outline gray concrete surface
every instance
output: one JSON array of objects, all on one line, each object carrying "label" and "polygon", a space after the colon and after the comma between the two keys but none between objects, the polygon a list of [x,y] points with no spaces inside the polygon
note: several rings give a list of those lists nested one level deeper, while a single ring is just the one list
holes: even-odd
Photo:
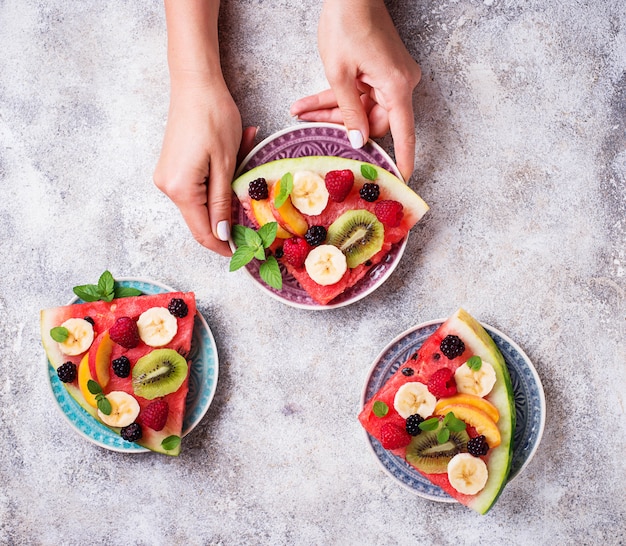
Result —
[{"label": "gray concrete surface", "polygon": [[[624,400],[626,351],[626,8],[622,0],[564,2],[529,0],[389,1],[388,6],[409,49],[424,69],[415,97],[418,156],[410,185],[433,207],[415,229],[399,267],[384,286],[356,305],[323,313],[295,310],[267,297],[241,273],[228,273],[228,261],[204,250],[191,238],[175,206],[151,184],[167,113],[168,91],[163,10],[159,2],[0,1],[0,197],[0,544],[451,544],[624,544],[626,501]],[[548,414],[543,441],[533,461],[484,518],[456,505],[434,503],[410,494],[385,475],[368,450],[356,419],[361,390],[371,361],[394,336],[416,323],[448,315],[461,306],[514,339],[532,359],[544,383]],[[94,281],[106,267],[117,276],[141,276],[194,292],[217,340],[221,362],[218,392],[204,420],[186,440],[180,459],[149,454],[129,456],[103,450],[77,435],[55,409],[47,385],[38,329],[38,310],[67,302],[73,285]],[[315,44],[320,1],[223,2],[222,37],[225,72],[246,124],[259,124],[261,138],[295,123],[287,112],[292,100],[327,86]],[[379,143],[392,151],[388,137]]]}]

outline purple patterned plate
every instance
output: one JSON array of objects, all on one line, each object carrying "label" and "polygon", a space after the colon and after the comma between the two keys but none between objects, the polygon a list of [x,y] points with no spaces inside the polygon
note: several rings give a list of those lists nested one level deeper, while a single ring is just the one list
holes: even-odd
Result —
[{"label": "purple patterned plate", "polygon": [[[391,172],[402,179],[401,175],[393,161],[383,149],[370,139],[362,149],[352,149],[343,126],[329,123],[300,123],[272,135],[261,142],[244,158],[235,175],[237,177],[253,168],[273,160],[311,156],[337,156],[372,163]],[[269,287],[261,280],[259,273],[259,263],[255,260],[246,266],[246,270],[262,290],[282,302],[291,306],[304,309],[321,310],[346,306],[363,298],[382,285],[395,269],[406,247],[407,236],[399,243],[394,245],[385,259],[371,269],[366,276],[327,305],[318,305],[302,288],[281,264],[281,271],[283,275],[283,288],[279,291]],[[236,196],[233,200],[233,217],[235,222],[250,227],[254,227],[239,204]]]}]

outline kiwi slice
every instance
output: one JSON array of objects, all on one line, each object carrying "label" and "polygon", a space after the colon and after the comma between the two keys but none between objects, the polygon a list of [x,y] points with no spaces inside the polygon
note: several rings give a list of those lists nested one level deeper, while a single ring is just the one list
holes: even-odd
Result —
[{"label": "kiwi slice", "polygon": [[407,461],[421,471],[429,474],[442,473],[447,472],[447,467],[448,463],[456,454],[467,451],[467,444],[469,437],[465,430],[456,432],[451,430],[449,440],[442,444],[438,444],[437,435],[438,431],[444,426],[441,421],[439,427],[432,431],[423,431],[412,439],[410,443],[407,447],[406,456]]},{"label": "kiwi slice", "polygon": [[171,349],[157,349],[138,359],[132,371],[132,385],[135,394],[149,400],[169,394],[177,391],[187,377],[188,367],[187,360],[176,351]]},{"label": "kiwi slice", "polygon": [[384,227],[374,214],[364,209],[348,210],[337,218],[328,228],[327,243],[338,247],[346,256],[348,268],[353,268],[365,262],[381,250],[384,239]]}]

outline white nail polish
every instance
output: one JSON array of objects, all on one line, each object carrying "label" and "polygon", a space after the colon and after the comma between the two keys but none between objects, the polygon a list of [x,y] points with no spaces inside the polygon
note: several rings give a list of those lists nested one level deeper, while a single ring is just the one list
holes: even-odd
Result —
[{"label": "white nail polish", "polygon": [[218,238],[222,241],[226,241],[229,239],[230,231],[229,222],[225,220],[221,221],[217,224],[217,234]]},{"label": "white nail polish", "polygon": [[349,130],[348,133],[349,141],[353,148],[358,149],[363,147],[364,143],[363,137],[360,131],[355,129],[353,130]]}]

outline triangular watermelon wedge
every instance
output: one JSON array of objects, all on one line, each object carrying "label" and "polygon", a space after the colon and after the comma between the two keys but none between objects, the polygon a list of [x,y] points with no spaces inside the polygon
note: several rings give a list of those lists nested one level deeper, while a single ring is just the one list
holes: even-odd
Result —
[{"label": "triangular watermelon wedge", "polygon": [[[278,238],[271,250],[281,248],[285,238],[303,236],[308,226],[321,226],[327,228],[347,211],[362,210],[374,213],[378,201],[396,201],[402,205],[402,218],[399,224],[392,227],[385,224],[382,248],[365,262],[347,270],[341,279],[331,285],[321,285],[311,278],[304,265],[294,266],[284,259],[280,260],[286,269],[317,304],[326,305],[364,278],[370,270],[386,258],[393,246],[401,243],[411,229],[429,209],[428,205],[404,182],[383,168],[360,161],[335,156],[308,156],[275,160],[256,167],[238,177],[232,184],[233,190],[252,226],[256,228],[275,220],[279,223]],[[350,170],[354,176],[354,187],[343,201],[335,202],[331,198],[320,214],[310,215],[296,211],[289,205],[287,214],[294,215],[287,218],[273,206],[272,190],[286,173],[311,172],[323,178],[331,171]],[[265,179],[269,188],[269,198],[256,201],[249,196],[249,184],[260,178]],[[371,202],[361,198],[360,191],[365,183],[375,183],[380,191],[378,198]],[[375,178],[364,178],[363,166],[371,173],[375,173]]]},{"label": "triangular watermelon wedge", "polygon": [[[137,423],[141,422],[145,410],[155,399],[146,399],[135,392],[132,370],[139,359],[158,349],[170,349],[182,356],[184,362],[190,353],[196,308],[195,295],[191,292],[172,292],[114,299],[110,302],[100,301],[74,304],[42,310],[40,314],[40,325],[42,342],[49,362],[55,370],[67,362],[72,362],[77,368],[76,378],[72,381],[63,383],[68,392],[86,412],[99,421],[95,398],[86,387],[88,379],[101,383],[102,393],[105,397],[112,392],[126,392],[138,402],[140,408]],[[125,348],[109,339],[109,331],[119,317],[129,317],[135,321],[146,311],[153,308],[167,308],[173,299],[182,300],[187,307],[184,316],[171,316],[176,322],[176,332],[173,338],[163,346],[158,347],[148,346],[141,339],[136,347]],[[141,437],[135,443],[150,450],[171,455],[178,455],[180,451],[180,440],[182,432],[191,361],[187,361],[186,375],[177,390],[156,398],[166,402],[168,407],[167,418],[162,430],[155,430],[141,423]],[[51,330],[62,325],[70,318],[85,319],[87,316],[93,324],[94,338],[90,346],[78,354],[70,355],[64,353],[60,344],[51,337]],[[117,377],[111,362],[123,356],[127,357],[131,366],[131,373],[126,377]],[[102,366],[99,380],[95,366]],[[117,434],[121,428],[109,426]],[[97,355],[99,364],[94,363]]]},{"label": "triangular watermelon wedge", "polygon": [[[365,430],[385,447],[383,440],[384,430],[396,427],[406,431],[407,420],[398,410],[397,395],[401,388],[410,383],[421,383],[430,391],[429,382],[435,373],[445,367],[454,372],[461,367],[477,361],[471,357],[480,357],[481,364],[489,363],[495,372],[495,384],[485,396],[470,395],[459,392],[434,397],[436,404],[428,408],[430,414],[421,416],[425,419],[438,419],[441,427],[442,419],[450,411],[461,420],[466,419],[466,431],[470,439],[494,431],[499,443],[489,448],[486,454],[479,457],[486,465],[488,475],[485,485],[475,494],[464,494],[453,486],[446,470],[430,473],[425,470],[407,455],[418,440],[426,432],[422,431],[413,436],[408,445],[394,445],[387,449],[413,466],[425,477],[461,503],[482,514],[486,513],[493,505],[507,483],[513,452],[513,432],[515,428],[515,408],[511,380],[503,357],[496,345],[481,324],[463,309],[459,309],[434,332],[423,344],[418,351],[406,360],[374,396],[366,402],[358,417]],[[442,340],[450,340],[449,336],[454,336],[463,342],[462,353],[449,359],[442,351]],[[467,444],[463,444],[458,451],[467,455]],[[453,377],[452,382],[461,382]]]}]

